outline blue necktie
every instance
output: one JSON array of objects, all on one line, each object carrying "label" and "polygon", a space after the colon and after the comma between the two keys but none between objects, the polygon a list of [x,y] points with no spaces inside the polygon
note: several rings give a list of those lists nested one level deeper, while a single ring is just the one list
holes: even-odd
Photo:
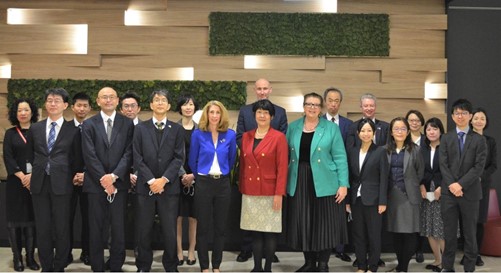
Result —
[{"label": "blue necktie", "polygon": [[463,132],[458,132],[459,144],[460,155],[461,154],[462,154],[464,146],[464,139],[465,133]]},{"label": "blue necktie", "polygon": [[[56,122],[52,122],[51,125],[51,127],[49,133],[47,145],[48,151],[50,153],[55,143],[56,137],[56,135],[55,128],[57,124]],[[49,176],[50,174],[50,162],[49,160],[45,169],[46,172]]]}]

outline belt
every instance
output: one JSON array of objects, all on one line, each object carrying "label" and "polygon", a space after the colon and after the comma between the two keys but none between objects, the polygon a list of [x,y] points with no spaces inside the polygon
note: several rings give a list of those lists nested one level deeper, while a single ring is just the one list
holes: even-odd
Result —
[{"label": "belt", "polygon": [[207,174],[208,175],[199,174],[200,176],[210,178],[216,180],[224,178],[227,178],[231,175],[227,174],[229,175],[215,174],[217,175]]}]

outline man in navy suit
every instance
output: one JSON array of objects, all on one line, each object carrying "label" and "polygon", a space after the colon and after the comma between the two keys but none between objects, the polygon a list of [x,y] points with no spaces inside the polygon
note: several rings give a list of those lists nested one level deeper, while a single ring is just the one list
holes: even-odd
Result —
[{"label": "man in navy suit", "polygon": [[[249,104],[242,107],[239,112],[236,134],[237,143],[240,148],[242,135],[246,132],[257,128],[257,125],[254,113],[252,110],[252,104]],[[286,134],[288,125],[286,113],[285,109],[273,103],[275,110],[275,115],[271,121],[271,127]],[[237,257],[237,262],[246,262],[252,255],[252,237],[249,231],[243,231],[243,240],[241,248],[241,252]],[[272,92],[272,87],[270,83],[267,79],[262,78],[255,81],[254,90],[256,94],[257,100],[269,99],[269,96]],[[275,255],[274,262],[279,262]]]},{"label": "man in navy suit", "polygon": [[[328,87],[324,92],[324,99],[326,107],[327,112],[322,117],[337,124],[340,129],[344,144],[345,143],[348,135],[349,129],[353,122],[349,119],[340,115],[339,114],[340,107],[343,99],[343,95],[342,91],[337,88],[333,87]],[[351,262],[351,258],[346,254],[344,249],[346,245],[341,244],[336,246],[336,257],[342,260],[347,262]]]},{"label": "man in navy suit", "polygon": [[137,172],[137,182],[136,186],[137,198],[137,207],[136,224],[138,239],[138,255],[135,262],[139,273],[150,271],[153,259],[153,254],[151,246],[152,240],[152,231],[156,209],[158,210],[163,237],[164,252],[162,262],[165,272],[176,272],[178,263],[177,252],[177,222],[180,188],[178,173],[184,161],[184,130],[178,123],[167,120],[167,113],[171,107],[168,97],[168,91],[160,90],[152,93],[150,97],[150,107],[153,112],[153,117],[137,125],[134,132],[133,147],[134,168]]},{"label": "man in navy suit", "polygon": [[379,146],[384,146],[387,141],[389,129],[389,124],[386,122],[375,118],[376,110],[376,105],[377,97],[370,93],[367,93],[362,95],[360,99],[360,106],[363,116],[360,120],[355,121],[351,126],[345,143],[346,147],[353,147],[357,145],[355,144],[360,144],[360,140],[357,135],[357,126],[359,121],[366,118],[370,119],[374,122],[376,126],[376,130],[375,134],[374,143]]},{"label": "man in navy suit", "polygon": [[454,271],[455,253],[457,249],[457,232],[459,219],[461,218],[464,238],[464,272],[474,272],[478,252],[476,238],[476,228],[479,210],[479,202],[482,197],[482,188],[480,178],[483,172],[487,154],[487,145],[484,137],[476,133],[469,127],[469,123],[472,118],[472,105],[468,100],[460,99],[452,103],[451,112],[452,118],[456,126],[441,138],[439,160],[442,177],[441,196],[441,213],[444,224],[445,247],[442,257],[442,271]]},{"label": "man in navy suit", "polygon": [[45,106],[48,114],[48,118],[32,125],[28,134],[28,143],[33,144],[34,158],[30,187],[34,210],[39,258],[41,263],[42,271],[63,271],[67,264],[67,260],[70,254],[70,204],[73,191],[73,177],[78,172],[82,172],[81,145],[80,130],[74,126],[73,121],[65,121],[63,115],[64,110],[68,107],[69,96],[66,90],[59,88],[47,90],[45,94]]},{"label": "man in navy suit", "polygon": [[82,146],[85,151],[84,156],[86,169],[84,180],[83,191],[88,194],[89,210],[89,224],[90,250],[89,254],[92,271],[105,271],[104,250],[103,234],[106,230],[105,222],[109,221],[111,228],[110,271],[121,271],[125,258],[125,217],[127,193],[130,187],[130,170],[132,162],[132,140],[134,128],[133,121],[115,111],[119,101],[119,99],[115,90],[109,87],[105,87],[100,90],[96,101],[102,111],[85,121],[82,128]]}]

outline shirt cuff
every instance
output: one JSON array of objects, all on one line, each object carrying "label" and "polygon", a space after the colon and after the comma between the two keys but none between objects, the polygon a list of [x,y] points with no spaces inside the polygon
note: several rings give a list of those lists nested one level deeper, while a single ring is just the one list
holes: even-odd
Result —
[{"label": "shirt cuff", "polygon": [[155,179],[153,179],[155,178],[151,179],[148,181],[147,182],[148,185],[152,185],[154,183]]}]

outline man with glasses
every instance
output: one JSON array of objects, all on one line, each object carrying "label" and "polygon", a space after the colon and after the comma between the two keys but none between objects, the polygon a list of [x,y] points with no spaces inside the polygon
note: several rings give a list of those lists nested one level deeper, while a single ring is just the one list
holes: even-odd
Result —
[{"label": "man with glasses", "polygon": [[484,137],[476,133],[469,127],[469,123],[472,118],[472,105],[467,99],[459,99],[452,104],[451,111],[452,119],[455,124],[455,130],[451,130],[441,138],[439,160],[441,173],[443,177],[441,191],[441,212],[444,224],[445,249],[442,255],[442,272],[454,272],[455,253],[457,249],[457,238],[458,222],[461,218],[464,238],[464,272],[474,272],[478,252],[476,238],[476,230],[479,208],[479,202],[482,197],[482,191],[480,178],[483,172],[487,154],[487,146]]},{"label": "man with glasses", "polygon": [[101,110],[99,113],[85,121],[82,128],[82,146],[85,151],[84,156],[86,170],[83,189],[88,195],[89,207],[89,220],[90,242],[90,254],[91,270],[96,271],[105,271],[103,235],[107,229],[105,223],[109,221],[111,228],[110,271],[122,271],[122,266],[125,260],[125,217],[127,193],[130,187],[130,170],[132,162],[132,142],[134,127],[132,120],[117,113],[116,109],[119,99],[115,90],[109,87],[104,87],[99,92],[96,101]]},{"label": "man with glasses", "polygon": [[121,113],[133,121],[136,126],[140,121],[138,117],[139,112],[141,111],[140,102],[140,97],[135,93],[131,91],[130,91],[126,93],[121,97]]},{"label": "man with glasses", "polygon": [[137,125],[134,133],[133,148],[134,168],[137,172],[137,208],[136,223],[138,239],[138,255],[136,259],[137,272],[147,272],[151,270],[153,260],[152,243],[152,232],[156,211],[158,211],[163,237],[164,252],[162,259],[162,263],[166,272],[177,272],[177,221],[179,201],[179,196],[181,188],[178,173],[184,162],[184,130],[178,123],[167,120],[167,114],[171,106],[169,102],[168,91],[161,90],[152,92],[150,98],[150,107],[153,112],[152,118]]},{"label": "man with glasses", "polygon": [[67,264],[67,260],[70,254],[70,204],[73,191],[73,177],[78,172],[82,172],[83,166],[81,156],[81,139],[79,130],[72,121],[65,121],[63,115],[64,110],[68,107],[69,96],[66,90],[59,88],[49,89],[45,92],[45,106],[48,114],[48,118],[32,125],[28,133],[28,143],[32,145],[34,156],[31,179],[29,187],[32,197],[35,218],[38,252],[42,271],[63,271]]}]

